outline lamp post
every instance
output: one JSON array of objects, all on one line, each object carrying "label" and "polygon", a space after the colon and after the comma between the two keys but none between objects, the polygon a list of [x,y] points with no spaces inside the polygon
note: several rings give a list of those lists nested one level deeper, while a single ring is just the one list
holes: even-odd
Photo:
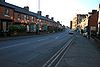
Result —
[{"label": "lamp post", "polygon": [[40,11],[40,0],[38,0],[38,11]]},{"label": "lamp post", "polygon": [[36,30],[36,34],[39,34],[40,30],[39,32],[40,24],[40,17],[41,13],[40,8],[40,0],[38,0],[38,6],[37,17]]}]

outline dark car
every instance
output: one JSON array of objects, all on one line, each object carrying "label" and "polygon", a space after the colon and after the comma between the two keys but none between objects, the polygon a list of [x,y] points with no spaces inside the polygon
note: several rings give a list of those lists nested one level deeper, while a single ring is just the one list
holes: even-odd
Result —
[{"label": "dark car", "polygon": [[73,34],[75,33],[71,30],[70,29],[69,34]]}]

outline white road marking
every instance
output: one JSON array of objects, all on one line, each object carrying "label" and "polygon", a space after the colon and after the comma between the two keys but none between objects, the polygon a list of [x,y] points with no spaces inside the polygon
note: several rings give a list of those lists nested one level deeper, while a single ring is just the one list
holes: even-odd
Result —
[{"label": "white road marking", "polygon": [[[0,50],[10,48],[23,45],[31,43],[32,42],[23,42],[25,43],[20,43],[13,45],[2,47],[1,46]],[[46,39],[41,39],[37,41],[42,41],[47,39],[49,38],[44,38]]]},{"label": "white road marking", "polygon": [[46,38],[44,39],[37,40],[40,41],[47,40],[49,38]]},{"label": "white road marking", "polygon": [[55,59],[59,59],[58,58],[62,53],[63,52],[65,53],[63,54],[58,62],[57,62],[56,66],[53,67],[57,67],[57,66],[63,57],[66,52],[67,51],[64,52],[64,50],[68,49],[69,45],[71,45],[71,43],[73,40],[73,38],[71,39],[62,47],[49,59],[42,67],[51,67],[51,65],[57,60]]},{"label": "white road marking", "polygon": [[13,47],[22,45],[27,44],[29,44],[29,42],[25,42],[27,43],[21,43],[13,45],[2,47],[0,49],[4,49]]},{"label": "white road marking", "polygon": [[54,39],[58,39],[60,37],[58,36]]}]

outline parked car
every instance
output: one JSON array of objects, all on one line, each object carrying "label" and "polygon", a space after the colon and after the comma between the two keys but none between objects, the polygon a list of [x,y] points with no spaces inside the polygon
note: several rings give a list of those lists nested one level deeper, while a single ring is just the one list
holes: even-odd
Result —
[{"label": "parked car", "polygon": [[70,29],[69,34],[73,34],[75,33],[71,30]]},{"label": "parked car", "polygon": [[87,31],[86,33],[85,31],[83,34],[84,37],[87,37],[88,35]]}]

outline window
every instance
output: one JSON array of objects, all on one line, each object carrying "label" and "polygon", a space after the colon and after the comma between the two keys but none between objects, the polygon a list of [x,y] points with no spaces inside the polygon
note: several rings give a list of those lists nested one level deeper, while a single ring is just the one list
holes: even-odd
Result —
[{"label": "window", "polygon": [[27,14],[26,19],[29,20],[29,16]]},{"label": "window", "polygon": [[34,17],[32,17],[32,22],[34,22]]},{"label": "window", "polygon": [[26,15],[24,15],[24,20],[26,20]]},{"label": "window", "polygon": [[28,15],[24,15],[24,19],[27,20],[29,20],[29,16]]},{"label": "window", "polygon": [[18,20],[22,19],[21,18],[21,15],[19,13],[18,15]]},{"label": "window", "polygon": [[7,16],[9,15],[9,10],[6,8],[5,7],[4,15]]}]

